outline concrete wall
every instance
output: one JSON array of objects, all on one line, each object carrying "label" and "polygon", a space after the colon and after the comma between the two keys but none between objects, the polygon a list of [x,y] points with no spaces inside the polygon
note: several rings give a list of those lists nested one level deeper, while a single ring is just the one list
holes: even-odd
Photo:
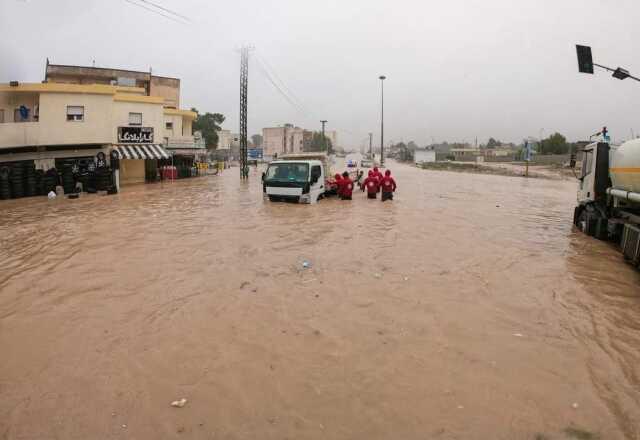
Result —
[{"label": "concrete wall", "polygon": [[125,159],[120,161],[120,184],[123,185],[138,183],[145,183],[145,160],[131,160]]},{"label": "concrete wall", "polygon": [[109,128],[112,132],[112,143],[118,143],[117,139],[118,127],[125,126],[129,126],[129,112],[142,113],[142,127],[154,127],[154,143],[162,143],[163,141],[165,115],[164,114],[162,105],[147,103],[127,102],[113,101],[112,124]]},{"label": "concrete wall", "polygon": [[512,156],[485,156],[484,160],[487,162],[501,163],[512,162],[515,160],[515,155],[510,155]]},{"label": "concrete wall", "polygon": [[[162,139],[167,138],[171,139],[177,137],[181,137],[183,128],[182,126],[183,122],[182,116],[176,115],[164,114],[164,119],[162,133]],[[173,123],[173,130],[166,130],[166,125],[167,121]]]},{"label": "concrete wall", "polygon": [[169,78],[153,76],[151,78],[150,95],[163,97],[165,100],[165,105],[170,107],[179,108],[180,100],[180,80],[175,78]]},{"label": "concrete wall", "polygon": [[531,163],[543,165],[562,164],[570,160],[570,154],[564,155],[533,155]]},{"label": "concrete wall", "polygon": [[145,88],[149,95],[163,97],[166,101],[166,105],[179,109],[180,99],[180,80],[175,78],[155,76],[150,74],[150,72],[145,72],[106,68],[98,68],[86,66],[78,66],[58,65],[48,64],[46,70],[46,80],[50,82],[85,84],[109,84],[114,80],[121,78],[126,78],[134,80],[137,86]]}]

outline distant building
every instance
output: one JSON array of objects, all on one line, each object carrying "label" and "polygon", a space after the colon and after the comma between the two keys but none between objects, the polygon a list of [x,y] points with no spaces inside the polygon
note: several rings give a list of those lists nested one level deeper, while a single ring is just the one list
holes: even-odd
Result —
[{"label": "distant building", "polygon": [[339,148],[338,141],[337,131],[333,130],[325,130],[325,135],[331,142],[331,144],[334,150],[338,148]]},{"label": "distant building", "polygon": [[285,124],[284,126],[278,127],[270,127],[262,129],[263,143],[263,153],[266,158],[273,158],[283,154],[304,152],[310,147],[312,138],[312,132],[299,127],[294,126],[291,124]]},{"label": "distant building", "polygon": [[455,160],[459,160],[464,161],[464,160],[471,161],[476,161],[477,157],[482,155],[482,152],[477,148],[452,148],[449,154],[455,158]]},{"label": "distant building", "polygon": [[218,133],[218,144],[217,149],[220,150],[229,150],[231,149],[232,137],[230,130],[225,129],[221,129]]},{"label": "distant building", "polygon": [[414,163],[419,164],[425,162],[427,163],[436,161],[436,153],[435,149],[423,149],[421,148],[414,151]]},{"label": "distant building", "polygon": [[47,58],[45,73],[45,82],[76,84],[98,84],[140,88],[144,89],[144,95],[164,98],[164,107],[179,108],[180,100],[180,79],[175,78],[152,75],[151,71],[147,72],[108,68],[50,64]]}]

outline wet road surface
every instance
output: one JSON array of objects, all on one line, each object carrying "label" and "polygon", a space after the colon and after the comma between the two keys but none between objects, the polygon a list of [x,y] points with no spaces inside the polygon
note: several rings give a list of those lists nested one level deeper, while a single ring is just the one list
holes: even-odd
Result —
[{"label": "wet road surface", "polygon": [[[571,220],[575,197],[575,182],[429,171],[393,164],[399,188],[394,202],[369,201],[359,192],[351,203],[330,199],[313,206],[263,203],[259,175],[254,171],[248,184],[239,182],[237,167],[220,176],[131,188],[116,196],[89,196],[76,200],[19,199],[0,203],[0,439],[155,439],[164,438],[225,439],[560,439],[583,433],[610,439],[640,439],[640,276],[613,247],[572,231]],[[170,402],[183,397],[189,400],[184,408],[171,408]]]}]

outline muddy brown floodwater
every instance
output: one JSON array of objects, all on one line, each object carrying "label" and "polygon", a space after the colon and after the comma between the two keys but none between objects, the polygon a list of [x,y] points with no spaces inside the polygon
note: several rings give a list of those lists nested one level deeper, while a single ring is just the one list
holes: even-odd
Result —
[{"label": "muddy brown floodwater", "polygon": [[[551,439],[574,438],[640,439],[640,276],[613,247],[571,230],[576,182],[429,171],[393,164],[400,189],[394,202],[368,201],[359,192],[352,202],[325,200],[314,206],[263,203],[259,175],[254,169],[248,184],[239,182],[237,167],[220,176],[131,188],[116,196],[87,196],[77,200],[24,199],[0,203],[0,439]],[[188,399],[183,409],[169,406],[172,400]]]}]

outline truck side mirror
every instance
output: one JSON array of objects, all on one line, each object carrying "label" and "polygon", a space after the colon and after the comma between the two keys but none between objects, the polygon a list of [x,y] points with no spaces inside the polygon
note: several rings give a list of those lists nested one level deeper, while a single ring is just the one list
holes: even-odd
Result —
[{"label": "truck side mirror", "polygon": [[261,178],[263,182],[265,179],[265,172],[262,172]]},{"label": "truck side mirror", "polygon": [[576,153],[574,152],[572,153],[571,154],[570,161],[569,165],[571,169],[575,168],[576,162]]}]

